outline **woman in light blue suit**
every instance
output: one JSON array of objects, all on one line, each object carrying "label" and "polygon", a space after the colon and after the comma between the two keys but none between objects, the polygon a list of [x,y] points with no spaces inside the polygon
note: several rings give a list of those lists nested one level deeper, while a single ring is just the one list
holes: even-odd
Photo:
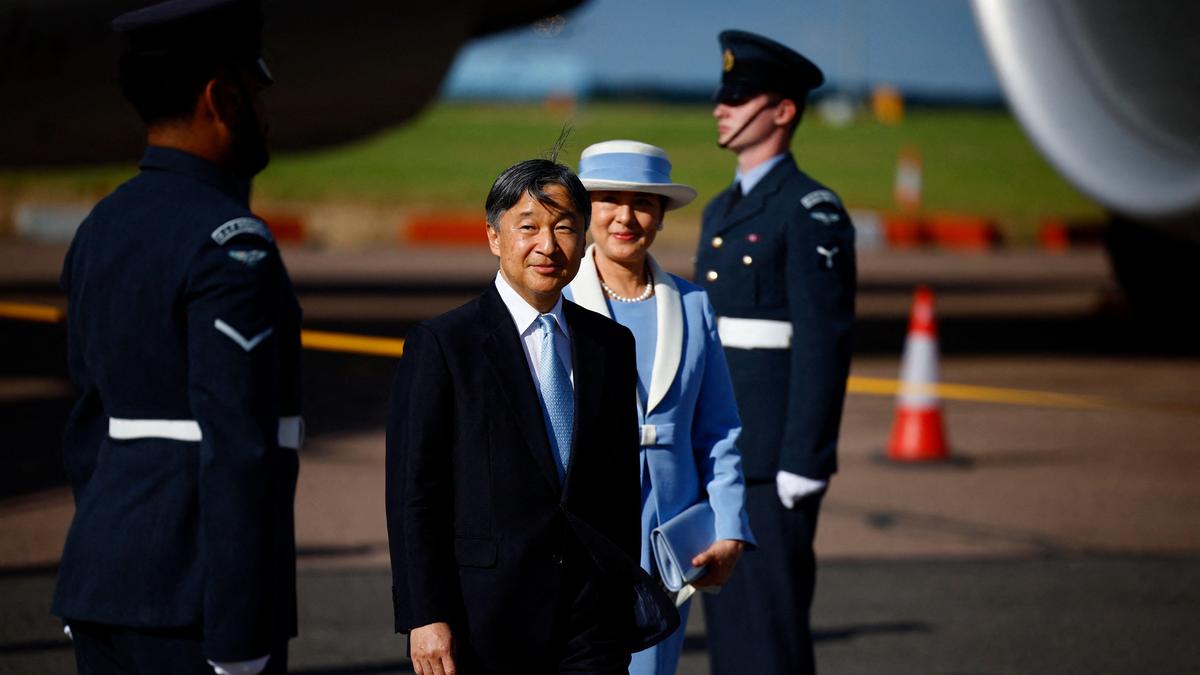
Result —
[{"label": "woman in light blue suit", "polygon": [[[695,588],[714,588],[725,582],[744,549],[755,545],[744,506],[744,480],[736,440],[741,427],[713,310],[703,289],[663,271],[648,251],[663,223],[664,212],[687,204],[697,196],[694,188],[670,182],[670,163],[663,149],[632,141],[610,141],[589,146],[581,155],[579,176],[592,197],[591,233],[594,243],[587,249],[580,271],[565,293],[573,301],[628,326],[635,335],[639,376],[637,396],[642,437],[642,533],[641,566],[652,574],[660,574],[650,544],[650,531],[705,499],[713,510],[716,542],[689,562],[696,567],[706,567],[705,574],[691,583]],[[686,587],[680,596],[681,627],[667,640],[632,657],[631,674],[674,674],[680,657],[692,589]]]}]

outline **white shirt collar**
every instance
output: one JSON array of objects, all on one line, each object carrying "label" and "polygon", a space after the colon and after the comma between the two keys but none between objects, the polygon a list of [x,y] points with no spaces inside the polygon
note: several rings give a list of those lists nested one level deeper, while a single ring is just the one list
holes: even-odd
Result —
[{"label": "white shirt collar", "polygon": [[[540,313],[515,291],[501,273],[497,272],[495,285],[514,322],[519,334],[524,335],[528,332],[536,321]],[[553,316],[562,334],[569,339],[570,335],[563,311],[563,299],[561,295],[551,310],[547,313]]]},{"label": "white shirt collar", "polygon": [[740,184],[743,196],[749,194],[752,189],[780,162],[789,154],[785,152],[776,155],[770,158],[746,172],[744,174],[738,169],[735,175],[735,180]]}]

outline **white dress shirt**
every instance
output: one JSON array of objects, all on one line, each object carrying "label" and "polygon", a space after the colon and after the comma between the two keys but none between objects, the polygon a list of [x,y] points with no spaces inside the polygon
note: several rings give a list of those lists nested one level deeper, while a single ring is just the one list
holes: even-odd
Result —
[{"label": "white dress shirt", "polygon": [[[528,365],[537,391],[541,391],[540,381],[536,366],[541,354],[542,335],[537,319],[541,313],[529,304],[514,290],[501,273],[497,272],[495,284],[502,300],[509,311],[521,339]],[[556,352],[567,373],[573,387],[573,362],[571,352],[570,333],[562,311],[563,300],[561,295],[553,308],[547,313],[554,317],[557,327],[554,333],[554,344]]]}]

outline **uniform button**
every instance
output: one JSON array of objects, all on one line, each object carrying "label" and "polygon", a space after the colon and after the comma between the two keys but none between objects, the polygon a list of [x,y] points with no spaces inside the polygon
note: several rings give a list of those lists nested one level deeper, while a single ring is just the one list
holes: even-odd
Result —
[{"label": "uniform button", "polygon": [[552,553],[551,556],[551,560],[553,564],[558,565],[562,565],[564,561],[563,556],[559,553]]},{"label": "uniform button", "polygon": [[706,274],[706,279],[711,282],[713,282],[717,280],[719,276],[718,272],[714,270],[709,270]]},{"label": "uniform button", "polygon": [[713,238],[711,243],[713,248],[720,248],[724,242],[722,237],[718,236]]},{"label": "uniform button", "polygon": [[747,255],[742,257],[742,261],[744,265],[748,266],[752,264],[753,260],[751,256]]}]

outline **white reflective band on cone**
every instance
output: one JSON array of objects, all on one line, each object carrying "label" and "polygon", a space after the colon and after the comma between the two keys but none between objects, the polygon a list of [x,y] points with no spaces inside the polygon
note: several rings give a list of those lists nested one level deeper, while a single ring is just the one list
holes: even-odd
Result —
[{"label": "white reflective band on cone", "polygon": [[744,349],[786,349],[790,347],[793,330],[792,323],[785,321],[723,317],[718,317],[717,322],[718,332],[723,346]]},{"label": "white reflective band on cone", "polygon": [[900,375],[901,385],[897,395],[901,404],[910,409],[923,408],[936,408],[940,404],[936,392],[936,385],[939,379],[938,366],[938,347],[936,339],[923,335],[915,334],[908,337],[905,346]]},{"label": "white reflective band on cone", "polygon": [[[157,438],[189,442],[198,442],[202,440],[202,434],[199,424],[194,420],[158,420],[109,418],[109,437],[118,440],[128,440],[148,438]],[[278,424],[277,440],[278,446],[297,450],[301,448],[304,437],[304,427],[303,418],[298,416],[281,417]]]}]

